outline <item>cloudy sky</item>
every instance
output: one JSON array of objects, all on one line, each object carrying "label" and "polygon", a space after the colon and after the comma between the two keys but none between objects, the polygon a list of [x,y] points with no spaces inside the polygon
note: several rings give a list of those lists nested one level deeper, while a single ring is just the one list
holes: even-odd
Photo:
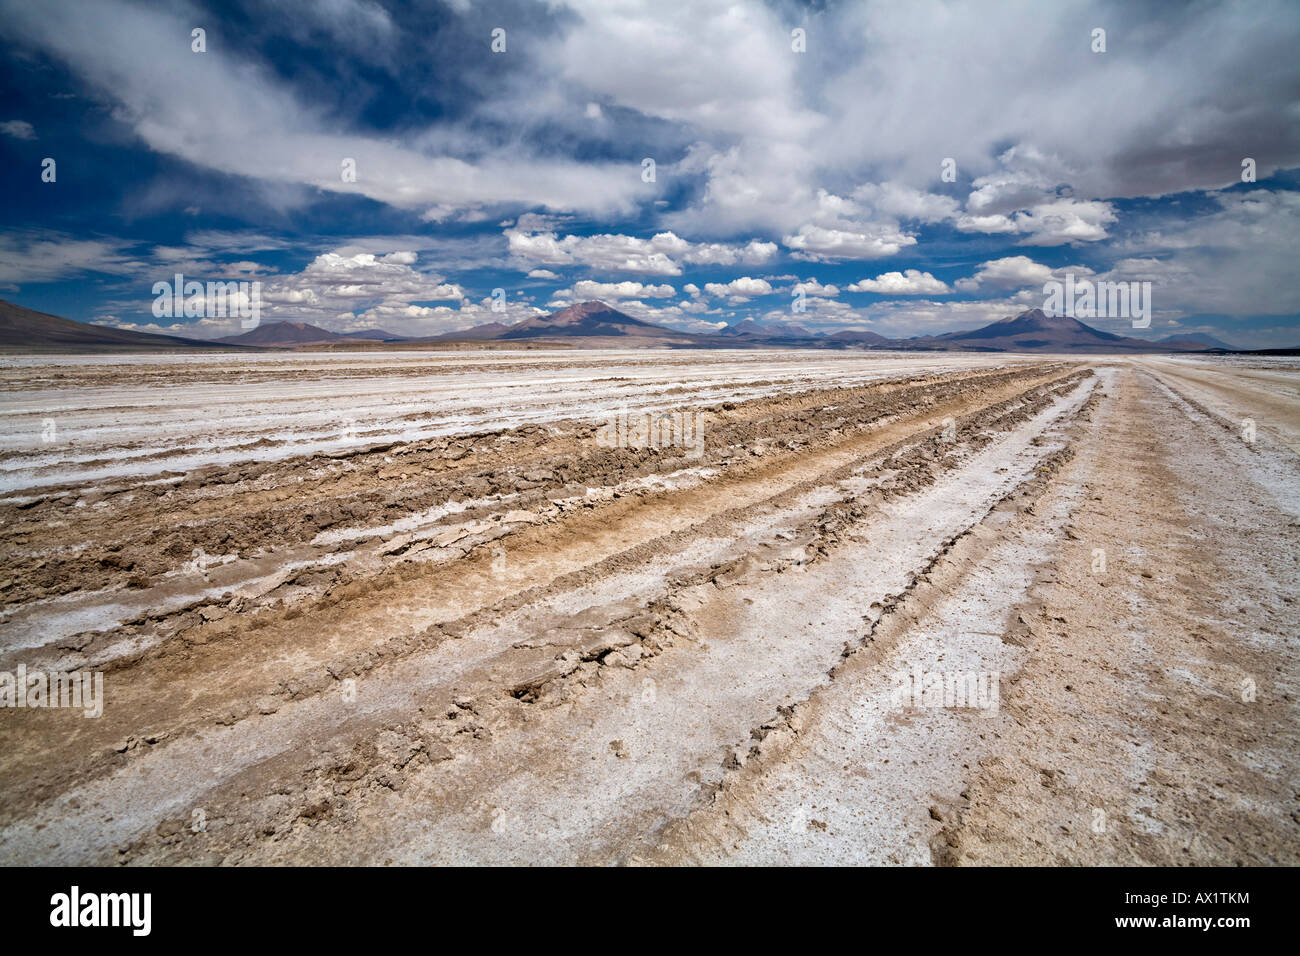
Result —
[{"label": "cloudy sky", "polygon": [[[1300,344],[1300,5],[1291,0],[1226,3],[969,2],[818,3],[603,0],[532,2],[329,0],[308,4],[255,0],[206,4],[0,0],[0,156],[5,195],[0,220],[0,298],[85,321],[208,337],[239,333],[238,319],[155,320],[152,285],[172,278],[261,280],[264,321],[291,318],[342,331],[378,326],[399,334],[427,334],[524,317],[592,298],[675,328],[702,332],[747,318],[903,336],[971,328],[1043,303],[1045,280],[1075,276],[1152,283],[1153,322],[1142,332],[1120,317],[1091,324],[1144,337],[1206,331],[1244,348]],[[490,311],[496,288],[505,290],[506,315]],[[44,159],[55,159],[55,182],[41,181]],[[808,311],[791,314],[796,290]]]}]

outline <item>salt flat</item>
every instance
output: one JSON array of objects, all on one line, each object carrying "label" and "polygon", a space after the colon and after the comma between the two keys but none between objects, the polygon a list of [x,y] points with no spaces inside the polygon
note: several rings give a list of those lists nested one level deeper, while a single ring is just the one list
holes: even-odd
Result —
[{"label": "salt flat", "polygon": [[799,390],[810,385],[835,386],[915,373],[1002,365],[1023,360],[965,355],[847,354],[842,352],[696,351],[442,352],[125,356],[107,361],[82,357],[10,357],[0,363],[0,456],[0,493],[59,483],[77,484],[359,447],[381,441],[408,440],[567,418],[597,421],[620,410],[655,411]]},{"label": "salt flat", "polygon": [[[5,429],[0,508],[0,673],[93,670],[104,674],[103,716],[56,708],[0,709],[0,860],[56,863],[959,862],[1297,862],[1290,815],[1298,770],[1297,367],[1293,361],[889,353],[626,351],[11,358],[0,364]],[[896,705],[894,675],[913,669],[998,675],[999,707]],[[703,445],[609,443],[601,426],[622,410],[699,415]]]}]

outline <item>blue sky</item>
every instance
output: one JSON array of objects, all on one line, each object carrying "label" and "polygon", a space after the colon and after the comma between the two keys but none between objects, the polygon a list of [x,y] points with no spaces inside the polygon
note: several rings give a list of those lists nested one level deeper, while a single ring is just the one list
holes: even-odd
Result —
[{"label": "blue sky", "polygon": [[[1140,332],[1125,318],[1089,320],[1099,328],[1146,337],[1205,331],[1244,347],[1300,345],[1300,65],[1300,6],[1292,2],[1212,3],[678,3],[609,0],[504,3],[332,1],[301,5],[261,0],[216,4],[0,0],[0,156],[5,198],[0,226],[0,296],[36,309],[121,327],[215,337],[239,333],[238,318],[154,319],[152,285],[172,278],[261,280],[264,322],[289,318],[343,331],[377,326],[411,336],[524,318],[593,297],[670,327],[701,332],[743,319],[906,336],[970,328],[1044,303],[1043,283],[1071,272],[1082,278],[1152,282],[1153,322]],[[506,314],[489,309],[494,288],[506,290]],[[55,182],[40,179],[45,158],[56,160]],[[1254,159],[1256,181],[1242,182],[1243,159]],[[791,313],[794,290],[803,290],[807,312]],[[342,178],[344,159],[355,160],[356,182]],[[194,52],[193,29],[204,30],[205,52]],[[1094,52],[1096,28],[1105,29],[1105,52]],[[505,52],[491,49],[496,29],[504,30]]]}]

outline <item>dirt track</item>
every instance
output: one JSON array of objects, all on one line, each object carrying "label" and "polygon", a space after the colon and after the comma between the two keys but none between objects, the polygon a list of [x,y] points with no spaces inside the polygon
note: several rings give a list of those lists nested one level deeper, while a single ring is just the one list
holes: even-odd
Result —
[{"label": "dirt track", "polygon": [[[183,453],[140,439],[138,461],[123,470],[103,439],[74,466],[52,469],[31,452],[11,471],[2,519],[0,670],[104,670],[105,713],[95,720],[64,709],[0,711],[0,861],[113,863],[782,862],[1296,862],[1300,855],[1300,744],[1296,715],[1298,461],[1296,371],[1145,360],[963,362],[927,371],[910,364],[882,374],[828,361],[800,383],[797,369],[748,368],[743,384],[686,363],[652,407],[702,414],[704,450],[606,448],[577,400],[545,397],[557,410],[502,428],[496,410],[463,411],[470,426],[363,427],[345,443],[295,455],[271,423],[238,454],[178,472]],[[997,708],[894,707],[895,674],[916,669],[1000,674]],[[96,368],[6,372],[20,415],[42,416],[32,376],[57,389],[112,389],[111,376]]]}]

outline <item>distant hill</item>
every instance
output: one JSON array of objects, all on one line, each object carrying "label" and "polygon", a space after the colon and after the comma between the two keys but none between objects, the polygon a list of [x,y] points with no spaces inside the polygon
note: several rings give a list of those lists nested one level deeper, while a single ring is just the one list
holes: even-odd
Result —
[{"label": "distant hill", "polygon": [[366,329],[352,332],[340,333],[345,338],[384,342],[400,342],[407,341],[408,337],[403,336],[380,329]]},{"label": "distant hill", "polygon": [[10,347],[67,351],[204,349],[213,347],[212,343],[175,336],[139,332],[81,322],[32,310],[0,299],[0,347]]},{"label": "distant hill", "polygon": [[785,344],[798,340],[812,340],[814,334],[803,328],[778,323],[763,325],[747,320],[728,327],[720,333],[697,333],[683,332],[633,317],[597,299],[570,306],[548,315],[531,317],[509,326],[493,323],[442,335],[425,341],[498,341],[579,339],[584,347],[641,347],[750,348],[773,344]]},{"label": "distant hill", "polygon": [[1204,346],[1165,345],[1146,340],[1122,336],[1096,329],[1072,317],[1048,315],[1039,309],[1033,309],[974,330],[955,332],[906,340],[906,347],[938,348],[959,348],[968,350],[1035,352],[1122,352],[1183,351],[1200,349]]},{"label": "distant hill", "polygon": [[434,342],[447,341],[474,341],[493,340],[498,338],[511,327],[502,323],[492,322],[466,329],[447,333],[436,336],[414,340]]},{"label": "distant hill", "polygon": [[366,345],[371,348],[385,344],[407,348],[428,344],[532,343],[545,348],[549,342],[580,348],[671,347],[683,348],[735,348],[802,347],[880,350],[936,350],[1086,353],[1191,352],[1232,348],[1219,340],[1204,334],[1181,334],[1154,342],[1101,331],[1071,317],[1049,315],[1035,308],[976,329],[894,340],[874,332],[846,330],[824,336],[792,323],[742,321],[708,334],[682,332],[632,317],[600,301],[588,301],[510,325],[495,322],[431,337],[410,337],[375,328],[341,334],[303,322],[269,322],[247,332],[211,341],[151,334],[88,324],[41,313],[0,300],[0,347],[61,350],[200,349],[240,347],[281,348]]},{"label": "distant hill", "polygon": [[248,345],[264,347],[288,347],[332,343],[347,343],[353,341],[349,336],[331,331],[303,322],[282,321],[278,322],[263,323],[248,332],[214,340],[225,344]]},{"label": "distant hill", "polygon": [[613,336],[649,337],[674,334],[671,330],[655,324],[634,318],[599,301],[589,301],[562,309],[548,315],[529,318],[513,325],[499,336],[503,339],[513,339],[559,335],[597,337]]},{"label": "distant hill", "polygon": [[509,342],[575,340],[574,345],[594,348],[627,347],[722,346],[715,336],[681,332],[632,317],[600,301],[594,300],[570,306],[547,315],[531,317],[509,326],[494,322],[412,342],[465,342],[482,341]]},{"label": "distant hill", "polygon": [[845,330],[828,335],[825,340],[827,344],[844,345],[855,344],[888,348],[897,344],[892,340],[875,332],[867,331]]},{"label": "distant hill", "polygon": [[1160,345],[1200,347],[1214,349],[1235,350],[1235,347],[1207,334],[1199,333],[1185,333],[1166,337],[1157,341]]},{"label": "distant hill", "polygon": [[748,318],[740,322],[731,324],[719,330],[717,334],[728,337],[737,337],[773,340],[811,339],[819,336],[817,334],[803,327],[792,323],[772,322],[758,323]]},{"label": "distant hill", "polygon": [[807,347],[894,350],[933,350],[1102,353],[1109,352],[1177,352],[1205,350],[1206,344],[1178,341],[1160,343],[1103,332],[1067,316],[1050,316],[1035,308],[977,329],[895,340],[870,331],[843,331],[824,336],[792,323],[760,323],[747,319],[710,334],[682,333],[627,315],[600,301],[588,301],[545,316],[536,316],[507,327],[495,323],[446,334],[425,341],[503,341],[532,338],[551,339],[583,339],[582,345],[715,348]]}]

